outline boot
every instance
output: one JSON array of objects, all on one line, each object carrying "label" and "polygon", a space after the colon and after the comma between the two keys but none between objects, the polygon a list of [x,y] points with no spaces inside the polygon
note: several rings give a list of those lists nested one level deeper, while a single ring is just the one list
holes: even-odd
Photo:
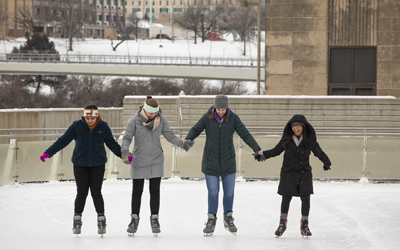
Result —
[{"label": "boot", "polygon": [[208,213],[208,219],[206,223],[205,222],[206,227],[203,230],[203,232],[205,236],[210,235],[212,235],[215,229],[216,223],[217,218],[216,217],[214,214]]},{"label": "boot", "polygon": [[137,214],[131,214],[131,221],[129,225],[128,224],[128,228],[127,231],[129,235],[133,235],[137,231],[140,218],[139,218]]},{"label": "boot", "polygon": [[237,230],[237,229],[233,222],[234,222],[234,218],[232,217],[232,213],[234,212],[229,212],[225,214],[224,215],[224,225],[225,229],[226,229],[230,232],[234,234],[236,234]]},{"label": "boot", "polygon": [[159,221],[159,217],[158,214],[154,214],[152,215],[151,215],[150,219],[152,230],[152,232],[156,235],[161,232],[160,227]]},{"label": "boot", "polygon": [[308,226],[308,220],[301,220],[300,229],[302,237],[303,236],[309,237],[313,235],[312,234],[309,229]]},{"label": "boot", "polygon": [[74,218],[73,225],[73,234],[81,234],[81,229],[82,223],[81,216],[79,215],[74,215],[73,220]]},{"label": "boot", "polygon": [[286,231],[287,225],[287,220],[284,220],[281,216],[278,229],[275,231],[275,235],[278,237],[282,236],[282,234]]},{"label": "boot", "polygon": [[98,223],[97,221],[98,229],[98,234],[102,234],[100,235],[106,234],[106,219],[104,215],[102,216],[98,216]]}]

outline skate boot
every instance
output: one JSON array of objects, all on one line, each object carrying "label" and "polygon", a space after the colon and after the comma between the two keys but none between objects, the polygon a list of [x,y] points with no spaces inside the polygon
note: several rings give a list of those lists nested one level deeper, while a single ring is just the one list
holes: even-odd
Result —
[{"label": "skate boot", "polygon": [[206,227],[203,230],[204,236],[208,236],[212,235],[215,229],[217,217],[214,214],[208,213],[208,219],[206,223],[205,222]]},{"label": "skate boot", "polygon": [[161,231],[160,229],[159,218],[158,214],[154,214],[152,215],[151,215],[150,219],[152,231],[154,235],[154,236],[158,236],[158,233],[162,232]]},{"label": "skate boot", "polygon": [[301,231],[301,235],[305,237],[309,237],[313,235],[312,234],[309,229],[308,226],[308,220],[301,220],[300,231]]},{"label": "skate boot", "polygon": [[82,223],[81,216],[79,215],[74,215],[73,220],[74,218],[73,225],[73,234],[76,234],[78,237],[78,234],[81,234],[81,229]]},{"label": "skate boot", "polygon": [[236,235],[237,229],[233,222],[234,222],[234,218],[232,216],[232,212],[227,212],[229,213],[224,214],[224,225],[225,229],[232,233],[232,234]]},{"label": "skate boot", "polygon": [[286,231],[287,225],[287,220],[284,220],[281,216],[278,229],[275,231],[275,235],[278,237],[282,236],[282,234]]},{"label": "skate boot", "polygon": [[139,221],[140,219],[137,214],[131,214],[131,221],[129,225],[128,224],[128,228],[127,231],[129,236],[133,236],[136,232],[138,228]]},{"label": "skate boot", "polygon": [[106,219],[104,215],[100,216],[98,216],[98,220],[97,224],[98,228],[98,234],[100,234],[102,238],[105,233],[106,235]]}]

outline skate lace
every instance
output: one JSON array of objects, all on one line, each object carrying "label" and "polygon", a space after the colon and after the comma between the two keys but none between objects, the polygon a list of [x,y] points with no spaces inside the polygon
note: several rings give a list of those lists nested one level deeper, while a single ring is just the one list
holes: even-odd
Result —
[{"label": "skate lace", "polygon": [[151,219],[151,222],[152,228],[159,228],[160,227],[158,219]]},{"label": "skate lace", "polygon": [[206,223],[205,224],[207,228],[212,228],[215,223],[215,219],[208,219]]},{"label": "skate lace", "polygon": [[229,225],[230,226],[234,226],[234,225],[233,221],[234,223],[234,218],[231,216],[226,216],[225,221],[226,219],[226,221]]},{"label": "skate lace", "polygon": [[129,225],[129,227],[134,228],[136,228],[138,224],[138,220],[136,219],[132,219]]},{"label": "skate lace", "polygon": [[74,220],[73,226],[76,228],[76,227],[80,227],[82,225],[82,221],[80,220]]},{"label": "skate lace", "polygon": [[98,223],[98,227],[100,228],[104,228],[106,224],[105,220],[99,220]]}]

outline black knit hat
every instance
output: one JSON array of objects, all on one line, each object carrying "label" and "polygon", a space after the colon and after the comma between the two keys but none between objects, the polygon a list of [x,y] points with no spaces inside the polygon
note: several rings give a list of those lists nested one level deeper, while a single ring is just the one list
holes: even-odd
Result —
[{"label": "black knit hat", "polygon": [[217,95],[214,100],[214,108],[223,109],[224,109],[228,108],[229,104],[229,101],[227,96],[222,94],[218,95]]}]

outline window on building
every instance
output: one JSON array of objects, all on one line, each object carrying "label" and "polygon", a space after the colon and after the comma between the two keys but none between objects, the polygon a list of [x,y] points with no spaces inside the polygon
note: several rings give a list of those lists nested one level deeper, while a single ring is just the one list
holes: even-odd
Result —
[{"label": "window on building", "polygon": [[95,4],[100,5],[102,4],[102,0],[97,0],[97,3]]},{"label": "window on building", "polygon": [[[146,8],[146,13],[150,13],[150,8]],[[154,8],[152,8],[152,12],[154,15]]]},{"label": "window on building", "polygon": [[102,14],[97,14],[97,21],[102,21]]},{"label": "window on building", "polygon": [[329,49],[329,95],[376,95],[376,47],[333,47]]},{"label": "window on building", "polygon": [[182,8],[174,8],[174,13],[182,13]]},{"label": "window on building", "polygon": [[91,29],[86,29],[86,35],[88,36],[92,36],[93,32],[93,30]]},{"label": "window on building", "polygon": [[94,32],[94,36],[99,37],[100,37],[100,29],[95,29]]},{"label": "window on building", "polygon": [[35,8],[34,11],[35,16],[36,15],[40,15],[40,9],[39,8]]},{"label": "window on building", "polygon": [[132,14],[137,14],[135,13],[140,12],[140,8],[133,8],[132,10]]},{"label": "window on building", "polygon": [[160,8],[160,14],[167,14],[168,12],[168,8]]}]

